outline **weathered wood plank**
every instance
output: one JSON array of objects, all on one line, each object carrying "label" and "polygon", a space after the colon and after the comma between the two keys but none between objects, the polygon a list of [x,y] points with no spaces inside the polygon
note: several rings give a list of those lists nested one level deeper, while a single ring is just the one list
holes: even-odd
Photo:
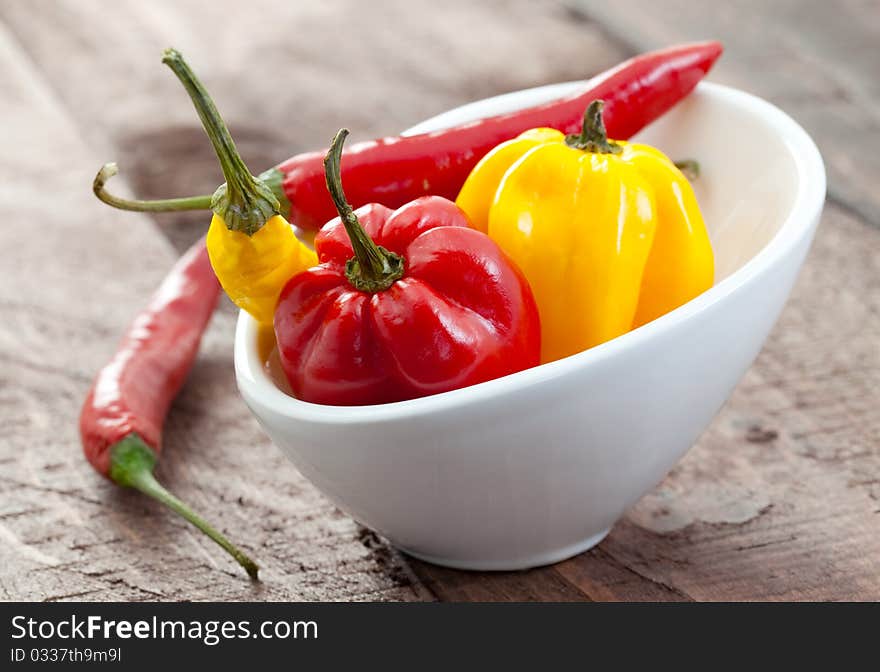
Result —
[{"label": "weathered wood plank", "polygon": [[874,226],[880,226],[880,194],[875,186],[880,182],[880,152],[876,151],[880,128],[880,22],[880,6],[869,0],[841,0],[830,2],[738,0],[722,3],[697,3],[675,0],[646,3],[635,0],[604,2],[600,0],[567,0],[589,20],[599,20],[611,34],[637,51],[685,40],[722,39],[727,51],[713,72],[713,79],[747,90],[776,103],[806,127],[821,150],[829,172],[829,193],[832,199],[843,202]]},{"label": "weathered wood plank", "polygon": [[728,49],[712,78],[764,95],[797,117],[817,138],[829,167],[830,190],[837,205],[829,205],[813,251],[791,301],[758,361],[707,433],[658,489],[647,496],[595,551],[533,574],[535,582],[557,572],[593,599],[879,599],[880,565],[877,540],[880,529],[880,421],[875,410],[880,402],[880,324],[877,319],[880,296],[880,236],[870,225],[880,223],[880,204],[875,187],[880,174],[874,150],[880,104],[877,79],[879,14],[874,6],[855,2],[826,4],[737,2],[724,4],[601,2],[574,0],[582,20],[597,20],[634,52],[684,40],[722,38]]},{"label": "weathered wood plank", "polygon": [[567,602],[578,601],[589,601],[590,597],[576,585],[568,581],[560,574],[554,571],[542,568],[521,572],[500,572],[490,573],[457,571],[431,565],[418,560],[410,559],[410,564],[426,585],[441,601],[514,601],[518,602],[541,601]]},{"label": "weathered wood plank", "polygon": [[[728,49],[712,77],[767,97],[801,121],[817,140],[829,169],[829,190],[832,197],[811,254],[790,303],[757,362],[707,433],[658,489],[643,499],[600,547],[631,568],[694,599],[878,599],[880,584],[877,537],[880,529],[880,491],[876,477],[880,463],[880,331],[877,317],[880,300],[880,235],[873,227],[880,223],[880,204],[875,187],[880,175],[874,147],[880,123],[880,89],[876,80],[880,18],[875,6],[855,1],[829,4],[732,2],[721,6],[666,1],[647,5],[630,1],[611,3],[573,0],[586,19],[598,20],[614,35],[638,51],[681,40],[720,38]],[[569,561],[587,575],[596,572],[588,555]]]},{"label": "weathered wood plank", "polygon": [[[155,196],[213,189],[220,178],[211,150],[183,91],[159,61],[161,49],[172,43],[184,50],[214,92],[255,171],[301,149],[319,146],[343,123],[362,136],[394,132],[426,116],[485,93],[587,75],[619,59],[592,25],[569,25],[561,8],[526,3],[448,4],[438,22],[421,22],[423,8],[384,3],[278,3],[256,0],[227,23],[229,8],[222,3],[93,3],[63,0],[40,12],[26,3],[0,3],[2,45],[0,193],[15,221],[40,224],[39,235],[27,226],[4,227],[0,235],[5,250],[0,301],[7,319],[0,327],[3,421],[0,425],[0,599],[429,599],[433,597],[389,546],[339,513],[309,485],[262,435],[235,391],[231,365],[232,312],[220,312],[207,334],[197,366],[170,418],[160,477],[263,563],[265,584],[253,589],[224,555],[165,512],[133,493],[120,493],[93,474],[81,458],[75,426],[80,402],[94,372],[111,351],[118,334],[161,277],[174,255],[146,217],[111,211],[94,200],[88,188],[95,170],[104,160],[117,159],[137,193]],[[162,228],[180,250],[205,229],[205,215],[164,218]]]},{"label": "weathered wood plank", "polygon": [[[551,584],[556,573],[593,600],[880,600],[880,416],[875,412],[880,405],[880,233],[830,205],[812,252],[787,307],[757,361],[707,432],[660,486],[641,501],[597,549],[550,568],[535,570],[527,575],[532,584]],[[437,593],[439,584],[477,583],[471,574],[464,577],[420,565],[417,570]],[[480,599],[506,599],[507,586],[481,595]]]},{"label": "weathered wood plank", "polygon": [[[0,83],[5,91],[0,101],[0,197],[17,222],[40,223],[39,237],[27,225],[1,228],[3,282],[0,286],[0,402],[0,599],[396,599],[533,600],[880,599],[880,417],[880,235],[868,225],[877,222],[877,159],[864,150],[880,117],[876,73],[878,14],[874,5],[849,1],[826,6],[744,2],[703,7],[672,0],[651,4],[578,2],[585,16],[554,3],[511,2],[422,4],[253,2],[227,25],[224,3],[90,3],[61,0],[36,20],[27,3],[0,3]],[[642,500],[599,548],[551,568],[502,575],[457,572],[407,560],[334,509],[269,445],[236,395],[231,368],[232,311],[220,312],[209,331],[200,360],[169,421],[167,451],[159,476],[264,562],[266,582],[253,589],[222,554],[149,502],[104,483],[81,461],[74,424],[81,396],[121,330],[174,257],[147,218],[111,212],[93,200],[86,187],[100,162],[117,158],[135,191],[150,196],[211,190],[220,177],[184,94],[157,60],[161,48],[175,42],[205,76],[255,171],[299,149],[313,148],[343,123],[364,136],[394,131],[452,105],[507,89],[588,75],[636,50],[704,37],[721,37],[729,50],[713,76],[776,101],[814,132],[828,162],[834,198],[791,302],[760,357],[716,422],[659,488]],[[202,215],[161,219],[162,230],[180,250],[204,228]],[[281,71],[246,77],[245,63],[282,63]],[[339,52],[327,49],[334,16],[349,16],[338,35]],[[63,157],[61,168],[47,170],[48,157]]]},{"label": "weathered wood plank", "polygon": [[[0,4],[0,15],[19,37],[22,48],[35,61],[102,161],[116,160],[135,191],[145,198],[211,192],[222,180],[218,165],[183,89],[160,60],[162,49],[174,45],[185,54],[215,97],[251,169],[258,172],[298,152],[325,147],[338,128],[348,126],[357,140],[395,133],[441,111],[479,97],[553,81],[583,78],[615,64],[622,56],[593,24],[570,21],[563,6],[499,0],[484,3],[446,2],[441,11],[429,3],[361,2],[354,0],[314,3],[254,0],[244,9],[233,3],[190,0],[146,3],[133,0],[105,3],[60,0],[34,20],[34,8],[27,3]],[[197,237],[205,225],[203,215],[162,215],[158,222],[180,250]]]},{"label": "weathered wood plank", "polygon": [[236,396],[231,368],[232,316],[220,316],[211,328],[197,366],[168,423],[166,451],[159,478],[255,555],[263,566],[264,584],[252,586],[224,554],[173,516],[135,493],[121,492],[94,474],[82,458],[76,426],[79,406],[94,372],[110,353],[122,327],[145,300],[174,258],[173,250],[146,217],[115,214],[96,203],[87,188],[98,156],[85,145],[77,123],[6,27],[0,23],[0,85],[5,93],[0,99],[0,143],[0,191],[10,225],[0,230],[3,252],[0,300],[5,318],[0,326],[0,389],[3,419],[0,435],[0,599],[34,600],[251,599],[408,599],[431,597],[389,549],[365,546],[360,528],[323,499],[271,446]]}]

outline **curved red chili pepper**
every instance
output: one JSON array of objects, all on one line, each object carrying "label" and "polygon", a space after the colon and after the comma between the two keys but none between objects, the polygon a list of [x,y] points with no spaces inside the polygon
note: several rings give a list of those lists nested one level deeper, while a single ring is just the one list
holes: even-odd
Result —
[{"label": "curved red chili pepper", "polygon": [[[393,137],[354,144],[345,150],[342,177],[348,199],[355,208],[374,201],[395,208],[424,195],[438,195],[454,200],[471,170],[484,155],[497,145],[535,127],[553,127],[567,134],[580,131],[584,108],[594,99],[605,100],[603,117],[610,138],[627,139],[664,113],[688,94],[705,75],[723,51],[720,42],[707,42],[679,46],[638,56],[591,80],[585,90],[560,100],[441,131],[406,137]],[[290,220],[302,228],[316,230],[335,215],[333,205],[326,197],[323,168],[324,152],[312,152],[293,157],[278,166],[284,193],[290,203]]]},{"label": "curved red chili pepper", "polygon": [[[531,128],[554,127],[566,133],[579,132],[583,111],[593,99],[605,100],[603,117],[610,137],[625,140],[659,117],[688,94],[708,72],[724,48],[716,41],[681,45],[637,56],[590,80],[581,92],[546,104],[431,133],[404,137],[393,137],[355,144],[346,150],[342,177],[354,208],[369,203],[379,203],[395,208],[424,195],[438,195],[454,200],[473,167],[493,147]],[[324,152],[316,151],[297,155],[260,175],[279,199],[283,215],[302,229],[316,230],[335,215],[333,205],[326,197],[323,167]],[[118,208],[139,211],[168,211],[211,208],[211,195],[152,201],[123,199],[108,193],[104,183],[117,172],[115,164],[107,164],[96,176],[92,189],[102,201]]]},{"label": "curved red chili pepper", "polygon": [[489,237],[471,228],[465,215],[452,201],[436,196],[423,197],[395,211],[375,203],[353,211],[344,200],[334,167],[347,131],[340,131],[328,157],[328,181],[342,215],[324,226],[315,240],[320,265],[295,276],[284,288],[275,312],[275,330],[282,367],[295,395],[309,402],[338,405],[376,404],[418,397],[472,385],[539,364],[540,330],[536,305],[526,279]]},{"label": "curved red chili pepper", "polygon": [[80,433],[85,456],[99,473],[120,485],[135,488],[167,505],[195,525],[233,556],[254,579],[259,569],[255,563],[156,481],[152,472],[161,450],[162,429],[169,406],[185,381],[196,355],[202,336],[217,303],[220,287],[209,261],[203,238],[181,257],[155,292],[146,308],[131,323],[112,359],[100,370],[84,403],[80,417]]}]

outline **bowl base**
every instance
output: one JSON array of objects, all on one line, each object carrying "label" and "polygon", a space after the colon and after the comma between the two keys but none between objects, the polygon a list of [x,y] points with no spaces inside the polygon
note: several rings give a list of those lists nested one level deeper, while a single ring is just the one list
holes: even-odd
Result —
[{"label": "bowl base", "polygon": [[521,558],[492,560],[483,560],[479,559],[467,560],[453,559],[421,553],[395,544],[398,549],[407,554],[420,560],[444,567],[463,570],[484,571],[513,571],[524,570],[552,564],[563,561],[588,550],[602,541],[609,534],[610,528],[576,543],[549,551]]}]

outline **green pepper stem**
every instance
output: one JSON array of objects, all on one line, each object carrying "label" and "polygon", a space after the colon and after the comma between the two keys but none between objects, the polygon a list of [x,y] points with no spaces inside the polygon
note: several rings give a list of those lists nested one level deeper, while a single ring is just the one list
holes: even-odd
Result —
[{"label": "green pepper stem", "polygon": [[[144,200],[140,199],[127,199],[116,195],[109,192],[106,187],[107,182],[120,172],[116,163],[106,163],[99,171],[93,181],[93,191],[96,197],[107,205],[122,210],[140,212],[172,212],[196,210],[212,210],[213,194],[177,198]],[[268,185],[279,202],[281,214],[285,217],[289,217],[291,204],[283,189],[283,173],[277,168],[270,168],[259,175],[258,179]]]},{"label": "green pepper stem", "polygon": [[153,469],[157,461],[156,453],[136,434],[129,434],[111,448],[110,478],[119,485],[136,489],[164,504],[187,520],[230,554],[245,570],[252,579],[257,580],[259,567],[254,561],[235,546],[218,531],[162,486],[153,476]]},{"label": "green pepper stem", "polygon": [[362,291],[373,293],[387,289],[404,274],[404,261],[402,257],[379,246],[370,238],[347,201],[343,190],[341,178],[341,160],[343,145],[349,133],[348,129],[343,128],[336,135],[324,160],[325,177],[328,190],[348,234],[355,256],[346,263],[346,277],[355,288]]},{"label": "green pepper stem", "polygon": [[700,166],[699,162],[693,159],[684,159],[679,161],[674,162],[674,164],[690,182],[696,181],[700,175]]},{"label": "green pepper stem", "polygon": [[109,193],[106,189],[106,183],[114,176],[118,174],[118,166],[114,163],[107,163],[102,167],[93,180],[93,191],[96,197],[103,202],[118,209],[141,212],[169,212],[189,210],[211,210],[212,195],[206,195],[178,198],[150,200],[126,199]]},{"label": "green pepper stem", "polygon": [[618,154],[622,151],[622,147],[607,138],[607,134],[602,115],[604,100],[594,100],[588,105],[583,118],[582,131],[578,134],[570,134],[566,136],[565,141],[567,145],[573,148],[594,153],[607,153]]},{"label": "green pepper stem", "polygon": [[214,193],[211,209],[224,220],[229,229],[252,235],[262,227],[269,218],[280,213],[280,205],[271,188],[258,178],[252,175],[239,154],[229,131],[207,91],[178,51],[166,48],[162,61],[171,69],[181,82],[189,95],[198,113],[205,131],[211,141],[227,182]]}]

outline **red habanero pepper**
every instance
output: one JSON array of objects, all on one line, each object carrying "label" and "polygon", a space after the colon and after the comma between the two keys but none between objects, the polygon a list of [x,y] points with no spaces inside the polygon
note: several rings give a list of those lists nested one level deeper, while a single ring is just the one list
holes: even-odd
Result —
[{"label": "red habanero pepper", "polygon": [[526,279],[489,237],[471,227],[464,213],[452,201],[436,196],[422,197],[395,211],[374,203],[354,211],[345,199],[339,173],[342,145],[348,132],[345,128],[337,134],[326,159],[326,182],[340,216],[322,228],[315,241],[320,264],[293,277],[283,290],[276,309],[274,323],[281,364],[295,396],[309,402],[337,405],[377,404],[418,397],[465,387],[539,364],[540,328],[536,305]]},{"label": "red habanero pepper", "polygon": [[[716,41],[681,45],[637,56],[589,80],[582,91],[556,101],[439,131],[404,137],[392,137],[355,144],[346,150],[342,177],[353,207],[376,202],[395,209],[423,195],[437,195],[454,200],[473,167],[491,149],[531,128],[550,127],[565,133],[578,133],[581,129],[583,111],[592,100],[601,99],[605,102],[603,117],[609,137],[625,140],[659,117],[687,95],[706,74],[722,52],[722,45]],[[323,168],[323,152],[309,152],[296,156],[261,174],[260,179],[268,184],[281,204],[281,214],[302,229],[317,230],[336,213],[326,197]],[[105,182],[116,173],[116,164],[107,164],[94,180],[93,191],[101,200],[117,208],[141,211],[171,211],[189,209],[211,209],[211,195],[153,201],[130,200],[117,197],[105,191]]]},{"label": "red habanero pepper", "polygon": [[146,308],[132,322],[112,359],[98,374],[82,408],[80,419],[81,440],[86,458],[98,472],[119,485],[134,488],[163,503],[189,521],[233,556],[252,578],[257,579],[258,567],[253,561],[156,481],[152,472],[160,454],[162,426],[169,406],[183,384],[195,358],[203,332],[214,311],[220,288],[210,264],[203,237],[178,261],[163,281]]}]

